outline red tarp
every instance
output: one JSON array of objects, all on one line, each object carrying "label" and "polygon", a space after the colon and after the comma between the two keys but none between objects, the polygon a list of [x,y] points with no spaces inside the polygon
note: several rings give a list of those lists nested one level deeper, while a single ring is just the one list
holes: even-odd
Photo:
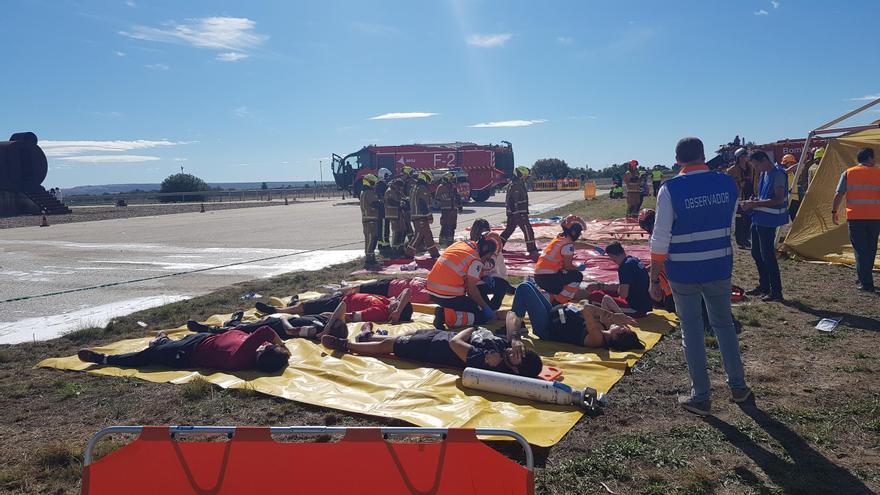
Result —
[{"label": "red tarp", "polygon": [[479,441],[471,429],[450,429],[444,441],[425,443],[393,443],[384,440],[379,429],[349,430],[340,442],[280,442],[273,440],[267,428],[237,428],[232,440],[222,442],[196,441],[179,442],[171,439],[168,427],[144,427],[138,439],[84,468],[82,490],[83,494],[241,494],[319,493],[323,495],[367,493],[400,494],[422,493],[439,494],[495,493],[516,494],[532,494],[534,482],[532,472]]},{"label": "red tarp", "polygon": [[[619,218],[608,220],[593,220],[587,222],[587,226],[580,239],[588,242],[614,240],[624,241],[643,240],[649,240],[649,234],[640,228],[636,219]],[[536,239],[550,240],[561,232],[558,222],[537,221],[532,223]],[[510,240],[523,241],[522,232],[516,228]],[[499,233],[504,227],[496,226],[491,229]]]},{"label": "red tarp", "polygon": [[[586,249],[578,249],[575,255],[575,265],[583,263],[587,265],[584,275],[585,281],[593,281],[611,283],[617,282],[617,267],[608,257]],[[528,256],[524,244],[511,242],[506,245],[503,253],[509,276],[525,276],[534,274],[535,259]],[[418,275],[425,276],[433,264],[433,260],[426,255],[415,260],[418,269],[412,270],[401,270],[410,262],[406,260],[387,260],[382,268],[377,270],[359,270],[353,273],[359,275],[410,276]],[[627,254],[634,256],[644,261],[647,265],[650,261],[650,251],[648,245],[630,245],[625,247]],[[538,247],[543,247],[540,242]]]}]

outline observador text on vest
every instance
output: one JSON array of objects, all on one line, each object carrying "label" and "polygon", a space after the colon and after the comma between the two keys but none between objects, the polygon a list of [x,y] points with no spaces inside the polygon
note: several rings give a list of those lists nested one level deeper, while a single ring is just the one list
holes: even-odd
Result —
[{"label": "observador text on vest", "polygon": [[720,204],[725,204],[730,202],[730,194],[727,192],[720,192],[718,193],[689,197],[684,199],[684,204],[686,209],[691,209]]}]

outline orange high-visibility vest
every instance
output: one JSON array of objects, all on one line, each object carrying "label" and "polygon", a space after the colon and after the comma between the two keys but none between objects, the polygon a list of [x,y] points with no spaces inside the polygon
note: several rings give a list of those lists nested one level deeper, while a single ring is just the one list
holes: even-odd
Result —
[{"label": "orange high-visibility vest", "polygon": [[561,251],[566,246],[573,243],[569,237],[564,235],[558,235],[544,248],[535,266],[535,274],[549,274],[556,273],[562,270],[563,266],[563,259]]},{"label": "orange high-visibility vest", "polygon": [[880,169],[872,166],[857,165],[846,170],[847,187],[846,192],[846,204],[847,220],[880,220]]},{"label": "orange high-visibility vest", "polygon": [[465,294],[466,278],[468,270],[474,262],[480,261],[476,243],[469,241],[458,241],[446,248],[427,276],[426,290],[431,294],[442,297],[450,297],[461,296]]}]

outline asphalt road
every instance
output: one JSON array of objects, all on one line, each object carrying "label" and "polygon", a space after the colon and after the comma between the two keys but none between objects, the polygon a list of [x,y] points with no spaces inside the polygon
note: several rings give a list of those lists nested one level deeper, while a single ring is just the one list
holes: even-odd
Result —
[{"label": "asphalt road", "polygon": [[[363,254],[363,239],[358,206],[355,201],[332,200],[297,203],[282,207],[237,209],[54,225],[47,228],[29,227],[0,230],[0,343],[13,343],[51,338],[71,330],[106,324],[113,317],[210,292],[219,287],[257,278],[265,278],[292,271],[317,269],[354,259]],[[496,195],[488,202],[478,206],[470,203],[459,217],[459,229],[469,226],[473,219],[483,217],[496,224],[504,221],[503,195]],[[582,197],[580,191],[560,192],[531,192],[532,215],[538,214]],[[116,285],[56,295],[45,294],[106,284]],[[131,281],[195,270],[202,271],[137,282]],[[434,222],[435,237],[439,229],[439,222]]]}]

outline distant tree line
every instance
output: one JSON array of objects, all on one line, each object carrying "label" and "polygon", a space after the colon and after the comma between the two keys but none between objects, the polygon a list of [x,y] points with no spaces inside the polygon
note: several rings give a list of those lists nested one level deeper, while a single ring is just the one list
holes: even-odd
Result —
[{"label": "distant tree line", "polygon": [[[535,179],[550,179],[579,178],[583,177],[589,180],[600,178],[613,178],[616,176],[622,176],[629,166],[628,162],[609,165],[599,170],[595,170],[586,165],[582,167],[571,167],[563,160],[556,158],[547,158],[537,160],[531,168],[531,176]],[[671,170],[666,166],[660,165],[660,169],[664,171]],[[653,169],[653,164],[644,168]]]}]

